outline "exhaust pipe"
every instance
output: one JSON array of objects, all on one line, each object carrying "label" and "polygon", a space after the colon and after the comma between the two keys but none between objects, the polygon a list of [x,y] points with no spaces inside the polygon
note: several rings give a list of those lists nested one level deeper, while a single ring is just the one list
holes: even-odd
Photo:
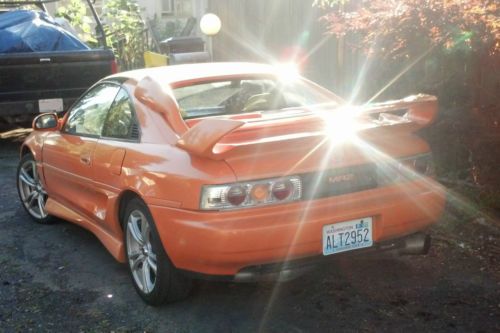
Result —
[{"label": "exhaust pipe", "polygon": [[312,270],[314,266],[308,266],[295,269],[284,269],[280,271],[263,273],[248,271],[241,271],[236,274],[234,278],[234,282],[256,282],[265,281],[286,282],[291,281],[303,275]]},{"label": "exhaust pipe", "polygon": [[431,243],[431,239],[430,235],[422,233],[417,233],[410,236],[403,240],[402,248],[399,249],[399,255],[423,255],[428,254],[430,247]]}]

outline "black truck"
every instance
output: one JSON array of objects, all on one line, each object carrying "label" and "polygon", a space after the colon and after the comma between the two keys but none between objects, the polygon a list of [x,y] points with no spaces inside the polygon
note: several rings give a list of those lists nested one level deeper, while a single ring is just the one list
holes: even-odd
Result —
[{"label": "black truck", "polygon": [[[98,80],[117,71],[117,67],[112,50],[107,47],[103,28],[90,0],[86,0],[96,23],[96,38],[99,42],[99,48],[93,49],[88,48],[79,50],[21,52],[0,53],[0,123],[11,125],[29,122],[37,114],[43,112],[65,112],[77,98],[87,89]],[[12,14],[12,6],[31,5],[37,6],[40,11],[47,13],[45,3],[58,0],[18,1],[0,1],[0,25],[3,16],[10,11]]]}]

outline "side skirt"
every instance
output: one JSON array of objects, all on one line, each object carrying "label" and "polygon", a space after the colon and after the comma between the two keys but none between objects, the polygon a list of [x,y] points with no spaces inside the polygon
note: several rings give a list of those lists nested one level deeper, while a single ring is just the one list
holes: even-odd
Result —
[{"label": "side skirt", "polygon": [[49,214],[63,219],[76,224],[92,232],[101,242],[116,260],[124,264],[125,260],[124,245],[122,240],[117,238],[98,226],[89,219],[49,197],[46,203],[46,209]]}]

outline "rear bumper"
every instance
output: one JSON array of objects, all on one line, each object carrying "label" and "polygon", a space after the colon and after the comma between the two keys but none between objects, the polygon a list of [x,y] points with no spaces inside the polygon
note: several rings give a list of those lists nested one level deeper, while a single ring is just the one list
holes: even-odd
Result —
[{"label": "rear bumper", "polygon": [[[188,271],[182,271],[188,277],[205,280],[240,282],[275,281],[283,282],[291,280],[306,273],[315,267],[324,264],[328,264],[332,261],[340,257],[365,256],[383,253],[391,253],[399,255],[418,254],[427,254],[430,247],[431,237],[423,233],[417,233],[402,238],[376,243],[372,247],[360,249],[355,251],[342,252],[336,255],[325,256],[320,255],[274,263],[270,263],[245,267],[237,272],[235,275],[210,275]],[[418,249],[415,245],[418,244]]]},{"label": "rear bumper", "polygon": [[[190,211],[150,205],[149,206],[165,249],[176,267],[187,271],[210,275],[234,276],[250,267],[314,257],[322,257],[322,225],[366,217],[373,217],[373,239],[375,244],[379,244],[415,233],[436,222],[443,211],[445,200],[445,191],[441,186],[428,180],[424,180],[411,183],[322,199],[273,206],[218,212],[208,212]],[[359,250],[352,253],[364,253]]]}]

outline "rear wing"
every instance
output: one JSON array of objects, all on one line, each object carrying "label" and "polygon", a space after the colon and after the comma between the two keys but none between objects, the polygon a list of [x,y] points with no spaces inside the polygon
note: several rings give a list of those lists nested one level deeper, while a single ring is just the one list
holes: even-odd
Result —
[{"label": "rear wing", "polygon": [[[317,115],[321,112],[312,112],[311,116],[287,118],[269,121],[264,120],[256,121],[250,121],[215,118],[204,119],[182,134],[181,138],[177,142],[177,146],[198,156],[218,160],[225,158],[227,153],[238,147],[259,145],[263,148],[267,145],[291,145],[300,144],[306,140],[315,140],[319,138],[328,136],[327,129],[324,118]],[[436,97],[428,95],[416,95],[399,100],[366,105],[356,109],[356,119],[361,125],[358,133],[364,135],[394,135],[398,133],[411,133],[429,125],[435,120],[438,109]]]},{"label": "rear wing", "polygon": [[398,100],[372,104],[367,105],[363,107],[370,116],[378,121],[380,125],[388,124],[409,122],[413,123],[414,127],[418,129],[428,126],[435,121],[438,110],[437,98],[435,96],[420,94],[411,96]]},{"label": "rear wing", "polygon": [[214,149],[222,138],[245,124],[245,122],[241,121],[213,118],[215,119],[207,119],[200,122],[185,133],[177,142],[177,146],[194,154],[205,157],[214,157],[219,154],[223,153],[225,149],[219,149],[215,152]]}]

